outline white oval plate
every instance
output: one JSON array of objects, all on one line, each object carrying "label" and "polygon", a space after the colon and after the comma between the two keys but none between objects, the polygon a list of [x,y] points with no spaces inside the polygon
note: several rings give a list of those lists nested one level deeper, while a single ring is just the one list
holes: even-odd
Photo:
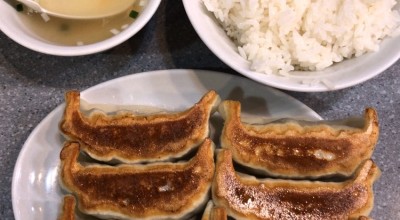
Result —
[{"label": "white oval plate", "polygon": [[[244,78],[217,72],[194,70],[164,70],[158,71],[134,74],[112,80],[93,87],[82,92],[82,99],[94,103],[102,103],[116,105],[139,105],[152,106],[169,110],[182,110],[191,106],[199,100],[208,90],[213,89],[219,93],[222,99],[231,99],[241,101],[243,106],[243,111],[247,114],[264,116],[276,118],[285,117],[291,117],[313,119],[321,119],[314,111],[295,99],[281,92]],[[42,220],[57,219],[63,194],[58,184],[58,176],[59,154],[64,140],[58,129],[58,124],[62,115],[64,105],[60,105],[49,114],[33,131],[26,141],[17,160],[12,181],[12,200],[15,220]],[[213,137],[214,141],[218,143],[218,137]]]},{"label": "white oval plate", "polygon": [[[237,51],[237,47],[225,33],[212,13],[207,10],[202,3],[202,0],[183,0],[184,7],[192,25],[202,40],[213,53],[226,64],[238,72],[251,79],[266,85],[286,90],[306,92],[315,92],[341,89],[356,85],[372,78],[382,72],[396,62],[400,57],[400,36],[385,39],[381,44],[378,52],[365,54],[365,55],[338,63],[319,72],[312,72],[307,75],[306,72],[295,72],[299,76],[288,77],[284,77],[273,74],[269,75],[258,73],[250,70],[250,63],[239,55]],[[323,83],[318,83],[311,85],[304,84],[303,81],[315,81],[327,80],[333,87],[332,89]],[[395,9],[400,10],[399,0]]]}]

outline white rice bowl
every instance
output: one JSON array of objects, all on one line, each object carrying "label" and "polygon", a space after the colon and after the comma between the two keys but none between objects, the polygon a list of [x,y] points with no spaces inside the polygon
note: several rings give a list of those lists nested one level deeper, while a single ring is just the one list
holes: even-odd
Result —
[{"label": "white rice bowl", "polygon": [[[271,0],[267,1],[249,0],[184,0],[184,5],[189,18],[197,32],[206,45],[225,63],[240,73],[250,78],[270,86],[288,90],[312,92],[317,91],[325,91],[345,88],[365,81],[375,76],[397,61],[400,56],[400,38],[398,34],[400,18],[399,13],[390,11],[397,2],[393,0],[338,0],[296,1],[287,1]],[[398,3],[394,8],[398,11],[400,7]]]}]

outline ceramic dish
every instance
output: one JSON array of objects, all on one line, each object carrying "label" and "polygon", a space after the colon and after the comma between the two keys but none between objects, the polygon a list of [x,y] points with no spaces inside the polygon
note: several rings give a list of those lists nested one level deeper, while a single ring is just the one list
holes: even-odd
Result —
[{"label": "ceramic dish", "polygon": [[[216,72],[193,70],[165,70],[135,74],[113,80],[100,84],[82,92],[82,98],[92,103],[105,103],[115,105],[145,105],[170,110],[181,110],[193,105],[207,90],[214,89],[220,94],[222,99],[232,99],[241,101],[243,105],[243,111],[248,114],[278,118],[292,116],[310,119],[321,119],[314,111],[295,99],[281,92],[244,78]],[[61,105],[51,112],[34,130],[26,141],[18,157],[14,171],[12,183],[12,200],[15,220],[41,220],[56,219],[59,211],[63,193],[58,183],[59,154],[64,140],[58,129],[58,125],[65,105]],[[214,141],[218,143],[218,136],[215,127],[223,120],[218,120],[219,115],[214,115],[212,121],[212,136]]]},{"label": "ceramic dish", "polygon": [[[315,92],[341,89],[353,86],[372,78],[385,70],[400,58],[400,36],[393,38],[388,38],[383,41],[378,52],[366,54],[357,58],[353,58],[336,64],[321,71],[315,72],[311,75],[297,72],[298,76],[289,78],[276,75],[267,75],[255,72],[250,70],[248,62],[238,54],[236,47],[215,19],[213,14],[207,11],[201,0],[183,0],[184,7],[189,18],[193,26],[197,33],[210,50],[225,63],[238,72],[251,79],[264,84],[277,88],[294,91],[309,92]],[[303,82],[306,81],[319,81],[320,83],[310,85]],[[400,10],[400,4],[398,3],[395,8]],[[320,81],[330,82],[328,86]]]},{"label": "ceramic dish", "polygon": [[22,20],[16,9],[4,1],[0,1],[0,30],[13,40],[23,46],[38,52],[54,55],[65,56],[74,56],[91,54],[103,51],[111,48],[125,41],[136,34],[140,30],[141,30],[154,14],[162,0],[149,0],[147,4],[136,20],[124,30],[114,36],[99,42],[81,46],[69,46],[59,45],[45,40],[36,35]]}]

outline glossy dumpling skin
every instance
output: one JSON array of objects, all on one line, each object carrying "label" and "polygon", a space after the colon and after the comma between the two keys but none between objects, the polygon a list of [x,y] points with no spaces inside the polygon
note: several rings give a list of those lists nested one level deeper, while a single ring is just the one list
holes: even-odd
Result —
[{"label": "glossy dumpling skin", "polygon": [[60,131],[71,140],[80,142],[82,150],[97,160],[104,161],[116,160],[126,163],[135,163],[146,162],[165,161],[181,157],[200,145],[209,135],[209,119],[216,109],[220,101],[219,95],[214,91],[211,90],[204,95],[199,102],[195,104],[190,108],[184,111],[176,113],[165,113],[146,115],[136,115],[132,113],[124,113],[113,115],[108,115],[102,112],[98,112],[88,115],[83,114],[80,110],[80,93],[76,91],[70,91],[66,93],[66,104],[64,113],[60,125]]},{"label": "glossy dumpling skin", "polygon": [[227,220],[228,218],[226,210],[224,207],[216,206],[215,205],[211,199],[207,204],[202,215],[201,220]]},{"label": "glossy dumpling skin", "polygon": [[167,162],[142,165],[126,165],[113,166],[94,164],[84,166],[77,162],[80,150],[79,142],[67,142],[60,155],[61,162],[60,171],[60,183],[63,188],[76,196],[79,210],[86,214],[111,219],[180,219],[185,218],[202,208],[208,200],[215,167],[214,162],[214,145],[211,140],[206,139],[192,159],[186,162],[172,163]]},{"label": "glossy dumpling skin", "polygon": [[317,178],[335,175],[350,176],[362,162],[370,158],[377,142],[379,133],[378,118],[376,111],[371,108],[366,108],[364,118],[334,121],[321,121],[311,122],[291,120],[281,120],[265,124],[249,124],[241,122],[241,106],[239,102],[233,101],[224,101],[219,107],[219,112],[225,120],[221,138],[221,147],[232,150],[233,158],[237,163],[262,173],[274,176],[290,178]]},{"label": "glossy dumpling skin", "polygon": [[57,219],[58,220],[75,220],[76,218],[75,212],[76,208],[76,201],[74,196],[70,195],[65,195],[63,198],[62,204],[61,211]]},{"label": "glossy dumpling skin", "polygon": [[362,219],[368,216],[373,206],[373,183],[381,173],[372,160],[368,160],[362,164],[352,179],[344,182],[326,182],[299,180],[256,179],[256,177],[240,175],[235,172],[232,161],[232,153],[228,150],[222,150],[218,155],[216,168],[216,172],[212,188],[213,200],[216,205],[226,208],[228,215],[236,219],[267,219],[271,220],[280,219],[319,219],[323,220],[330,219]]}]

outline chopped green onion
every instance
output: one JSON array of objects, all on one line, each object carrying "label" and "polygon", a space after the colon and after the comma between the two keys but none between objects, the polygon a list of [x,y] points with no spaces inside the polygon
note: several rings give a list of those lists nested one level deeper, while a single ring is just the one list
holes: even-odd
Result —
[{"label": "chopped green onion", "polygon": [[63,22],[60,26],[60,30],[63,31],[68,31],[70,28],[68,24],[64,23]]},{"label": "chopped green onion", "polygon": [[18,12],[22,12],[24,10],[23,5],[24,4],[18,4],[16,5],[16,9]]},{"label": "chopped green onion", "polygon": [[138,16],[139,14],[140,13],[134,10],[132,10],[129,15],[129,17],[136,19]]}]

